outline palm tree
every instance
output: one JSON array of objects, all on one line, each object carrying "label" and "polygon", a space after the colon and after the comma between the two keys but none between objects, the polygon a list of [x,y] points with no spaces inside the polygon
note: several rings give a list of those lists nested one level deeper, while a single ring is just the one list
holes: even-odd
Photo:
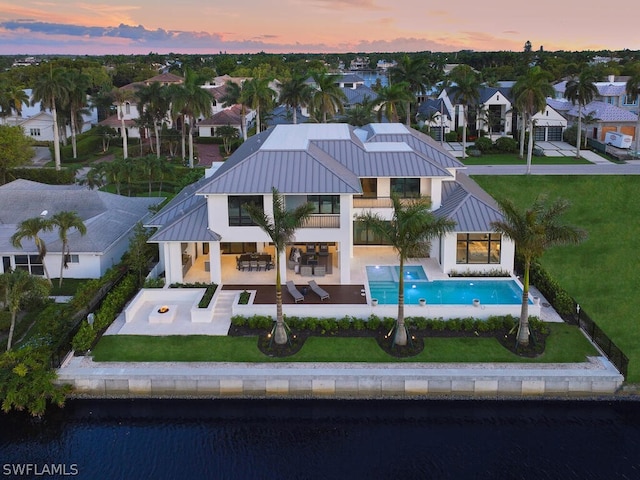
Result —
[{"label": "palm tree", "polygon": [[118,113],[121,123],[121,131],[123,154],[124,159],[128,159],[128,144],[127,131],[125,123],[124,114],[125,114],[124,109],[125,105],[134,99],[134,93],[131,89],[118,88],[114,88],[111,93],[112,101],[117,104]]},{"label": "palm tree", "polygon": [[396,123],[399,121],[399,108],[402,108],[402,104],[406,102],[409,103],[414,96],[409,90],[409,84],[404,82],[382,87],[378,92],[378,96],[377,101],[379,106],[378,115],[378,120],[381,121],[383,113],[389,122]]},{"label": "palm tree", "polygon": [[546,98],[553,96],[554,90],[550,83],[550,75],[536,66],[528,70],[527,74],[519,78],[514,86],[513,91],[516,107],[521,111],[528,121],[529,138],[527,152],[526,171],[527,175],[531,173],[531,162],[533,146],[534,132],[534,123],[533,116],[538,113],[544,111],[547,105]]},{"label": "palm tree", "polygon": [[176,85],[174,92],[175,93],[172,106],[173,112],[178,112],[187,117],[189,125],[188,129],[189,139],[189,164],[190,168],[194,168],[194,157],[193,134],[195,127],[196,119],[204,115],[210,115],[212,106],[213,98],[210,93],[201,87],[202,81],[192,70],[187,68],[185,74],[185,79],[183,84]]},{"label": "palm tree", "polygon": [[275,247],[276,266],[276,321],[274,333],[274,340],[276,344],[285,344],[288,340],[288,335],[284,323],[282,308],[282,296],[280,258],[284,252],[288,243],[292,241],[296,231],[310,215],[314,208],[312,204],[307,202],[290,211],[286,209],[284,198],[274,186],[272,190],[273,218],[269,218],[262,208],[252,204],[247,204],[243,206],[252,220],[256,224],[268,235]]},{"label": "palm tree", "polygon": [[569,203],[562,198],[548,204],[546,196],[539,196],[531,207],[523,211],[518,210],[511,200],[506,199],[498,200],[498,204],[505,220],[492,222],[492,228],[497,232],[511,239],[515,244],[517,252],[524,262],[522,304],[517,336],[518,345],[527,346],[529,342],[528,302],[530,269],[532,262],[540,258],[547,249],[557,245],[570,244],[576,244],[586,238],[586,232],[576,227],[562,224],[559,217],[568,209]]},{"label": "palm tree", "polygon": [[165,120],[170,106],[170,101],[167,88],[158,82],[155,82],[138,88],[137,94],[139,101],[140,110],[144,110],[149,116],[153,124],[156,141],[156,156],[160,159],[161,149],[161,127]]},{"label": "palm tree", "polygon": [[243,87],[242,99],[248,106],[256,111],[256,133],[260,133],[262,129],[261,126],[261,112],[265,112],[273,106],[276,96],[276,92],[269,87],[269,79],[265,78],[253,78],[244,82]]},{"label": "palm tree", "polygon": [[72,211],[60,211],[52,216],[50,222],[52,226],[58,229],[59,238],[62,242],[61,255],[61,262],[59,282],[59,287],[62,286],[64,268],[67,268],[68,256],[70,255],[68,243],[68,235],[71,230],[74,229],[82,236],[86,235],[87,230],[83,221],[77,213]]},{"label": "palm tree", "polygon": [[7,351],[11,350],[13,337],[17,315],[22,306],[36,298],[43,299],[48,296],[51,286],[43,279],[30,274],[24,270],[20,270],[11,271],[0,274],[0,290],[5,306],[9,311],[11,315],[10,326],[7,343]]},{"label": "palm tree", "polygon": [[577,131],[576,154],[576,159],[580,159],[581,132],[582,112],[584,107],[592,101],[598,94],[598,90],[595,84],[596,78],[593,72],[589,70],[583,70],[578,77],[572,79],[567,82],[565,90],[564,97],[578,106],[578,124]]},{"label": "palm tree", "polygon": [[160,164],[165,162],[152,155],[148,155],[141,158],[138,162],[148,181],[148,193],[151,197],[152,182],[158,175],[160,168]]},{"label": "palm tree", "polygon": [[45,276],[50,285],[52,283],[46,266],[45,259],[47,252],[47,248],[44,240],[40,237],[40,233],[43,232],[51,231],[52,227],[49,221],[42,216],[29,218],[19,223],[16,231],[11,237],[11,244],[16,248],[22,248],[22,240],[26,239],[34,241],[38,254],[38,260],[42,263]]},{"label": "palm tree", "polygon": [[640,154],[640,85],[640,68],[636,68],[635,72],[631,75],[626,84],[626,89],[627,95],[633,96],[634,95],[636,96],[637,114],[637,121],[635,129],[635,147],[636,155]]},{"label": "palm tree", "polygon": [[479,99],[479,81],[478,77],[472,69],[464,64],[455,68],[450,75],[455,84],[451,89],[453,98],[455,98],[455,103],[462,103],[463,111],[463,139],[462,159],[466,158],[466,144],[468,117],[469,106],[476,105]]},{"label": "palm tree", "polygon": [[404,277],[403,273],[405,261],[409,258],[425,257],[430,253],[430,241],[454,229],[455,221],[441,217],[436,217],[430,210],[430,202],[428,198],[422,197],[411,199],[401,199],[396,194],[392,194],[393,214],[390,221],[385,219],[378,214],[369,212],[358,216],[356,221],[360,222],[394,248],[398,254],[400,265],[400,270],[398,290],[398,316],[395,328],[393,344],[403,346],[407,344],[408,337],[404,319]]},{"label": "palm tree", "polygon": [[365,95],[361,103],[357,103],[346,109],[343,120],[347,123],[354,126],[364,126],[374,121],[374,110],[376,103],[369,98],[369,96]]},{"label": "palm tree", "polygon": [[312,91],[310,85],[306,83],[306,77],[299,74],[294,74],[291,79],[282,84],[279,99],[280,103],[285,105],[291,108],[293,112],[293,124],[297,124],[297,109],[302,106],[308,105],[311,99]]},{"label": "palm tree", "polygon": [[28,104],[29,102],[29,97],[24,90],[20,87],[12,85],[12,86],[2,84],[0,87],[0,108],[2,117],[10,116],[12,112],[16,113],[16,126],[18,122],[17,117],[21,117],[23,105]]},{"label": "palm tree", "polygon": [[229,125],[224,125],[216,128],[216,135],[222,138],[223,144],[224,149],[227,156],[231,153],[231,141],[238,138],[239,134],[238,130],[234,127]]},{"label": "palm tree", "polygon": [[429,67],[425,60],[421,58],[417,58],[413,59],[405,54],[398,64],[389,70],[390,78],[394,83],[407,83],[411,98],[407,100],[406,113],[406,125],[411,126],[411,104],[416,102],[416,93],[425,94],[429,85]]},{"label": "palm tree", "polygon": [[342,113],[344,110],[344,102],[346,98],[345,94],[335,82],[334,78],[330,75],[320,72],[312,73],[312,77],[315,83],[315,88],[312,94],[310,102],[316,116],[320,114],[322,118],[322,123],[327,123],[328,116],[333,116],[338,112]]},{"label": "palm tree", "polygon": [[228,80],[225,85],[225,92],[221,99],[221,103],[226,107],[239,104],[241,107],[241,128],[244,142],[247,140],[246,111],[246,105],[243,100],[243,86]]},{"label": "palm tree", "polygon": [[61,169],[60,143],[59,135],[57,109],[56,106],[58,102],[64,103],[68,93],[70,85],[64,69],[60,68],[54,69],[51,64],[48,73],[38,76],[34,84],[32,94],[32,106],[41,101],[41,109],[50,109],[53,121],[54,153],[55,167],[56,171]]},{"label": "palm tree", "polygon": [[70,124],[72,144],[73,158],[77,159],[77,134],[81,124],[78,117],[82,118],[82,113],[86,112],[86,106],[88,105],[87,92],[90,86],[90,81],[89,77],[78,70],[69,70],[67,74],[69,85],[67,96],[67,105],[70,116]]}]

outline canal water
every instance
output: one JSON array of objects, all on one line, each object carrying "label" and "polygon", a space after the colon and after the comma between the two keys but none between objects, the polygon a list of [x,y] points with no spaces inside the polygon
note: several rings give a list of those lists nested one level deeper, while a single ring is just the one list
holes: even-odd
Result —
[{"label": "canal water", "polygon": [[163,479],[576,479],[640,479],[640,403],[623,401],[521,401],[419,400],[404,401],[234,400],[71,400],[64,409],[51,411],[39,421],[22,414],[0,415],[0,478]]}]

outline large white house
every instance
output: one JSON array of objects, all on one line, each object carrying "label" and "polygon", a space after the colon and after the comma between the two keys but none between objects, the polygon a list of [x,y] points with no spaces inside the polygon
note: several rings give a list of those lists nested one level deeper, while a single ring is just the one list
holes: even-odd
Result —
[{"label": "large white house", "polygon": [[[23,269],[34,275],[44,275],[43,263],[32,239],[22,239],[22,249],[12,245],[11,238],[23,220],[40,216],[48,218],[62,211],[75,211],[85,223],[87,231],[83,237],[74,228],[68,234],[67,268],[64,273],[65,278],[99,278],[111,267],[119,262],[129,246],[129,240],[136,222],[142,222],[151,215],[148,208],[162,202],[163,198],[127,197],[90,189],[76,185],[49,185],[21,179],[0,186],[0,254],[2,261],[0,272],[6,272],[13,269]],[[42,232],[39,236],[46,244],[48,252],[44,260],[49,274],[53,277],[59,276],[63,246],[55,229],[49,232]]]},{"label": "large white house", "polygon": [[456,220],[455,231],[432,242],[430,260],[436,263],[443,276],[452,271],[513,270],[514,244],[491,229],[491,222],[502,218],[492,199],[459,171],[466,168],[431,138],[401,124],[384,123],[357,128],[346,124],[314,124],[278,125],[250,138],[220,167],[198,182],[187,187],[146,224],[158,229],[149,241],[159,244],[161,266],[164,270],[167,283],[182,282],[198,268],[210,282],[225,283],[229,265],[235,266],[243,254],[264,252],[273,255],[269,237],[251,221],[243,206],[248,203],[259,205],[269,215],[272,210],[272,187],[284,195],[287,207],[293,207],[310,201],[316,209],[281,258],[282,281],[306,274],[299,264],[299,256],[324,255],[324,265],[335,283],[350,285],[355,267],[362,262],[361,254],[375,259],[377,250],[390,249],[356,220],[357,215],[371,210],[390,220],[392,213],[390,194],[394,192],[405,199],[420,196],[430,197],[434,214]]}]

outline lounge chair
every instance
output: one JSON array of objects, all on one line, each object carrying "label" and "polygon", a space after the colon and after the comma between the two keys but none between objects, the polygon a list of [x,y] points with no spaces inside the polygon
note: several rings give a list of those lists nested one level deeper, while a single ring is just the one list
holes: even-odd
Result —
[{"label": "lounge chair", "polygon": [[307,244],[306,247],[306,253],[309,254],[315,254],[316,252],[316,244]]},{"label": "lounge chair", "polygon": [[326,273],[326,267],[324,266],[315,266],[313,270],[313,276],[324,276]]},{"label": "lounge chair", "polygon": [[325,243],[321,243],[319,246],[319,250],[318,254],[321,256],[328,256],[329,254],[328,244]]},{"label": "lounge chair", "polygon": [[308,283],[312,291],[315,293],[320,297],[321,301],[323,301],[330,298],[330,295],[315,282],[315,280],[313,280],[309,282]]},{"label": "lounge chair", "polygon": [[286,283],[287,289],[294,299],[296,303],[304,300],[304,295],[298,290],[293,282],[294,281],[287,281]]},{"label": "lounge chair", "polygon": [[312,266],[308,265],[301,265],[300,268],[300,275],[305,276],[312,276],[313,268]]}]

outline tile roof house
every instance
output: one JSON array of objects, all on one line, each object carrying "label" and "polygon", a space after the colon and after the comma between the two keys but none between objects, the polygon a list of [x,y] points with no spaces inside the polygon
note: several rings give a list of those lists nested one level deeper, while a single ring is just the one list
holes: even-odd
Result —
[{"label": "tile roof house", "polygon": [[281,273],[283,280],[294,275],[287,262],[294,248],[310,244],[330,245],[336,283],[350,284],[352,267],[357,259],[354,247],[364,247],[373,255],[382,242],[354,220],[358,214],[373,210],[389,220],[392,215],[390,196],[392,191],[404,198],[429,196],[434,214],[454,219],[457,223],[456,230],[431,243],[431,258],[437,262],[443,274],[456,270],[513,270],[514,244],[492,231],[490,223],[501,216],[493,200],[460,172],[465,167],[431,138],[401,124],[377,123],[358,128],[345,124],[313,124],[277,125],[248,139],[224,164],[181,192],[146,224],[158,228],[149,241],[158,244],[167,283],[182,282],[190,270],[198,268],[195,258],[205,258],[207,280],[225,284],[223,269],[224,258],[248,251],[260,252],[269,249],[269,237],[251,221],[241,205],[252,202],[262,207],[268,215],[272,207],[272,187],[279,190],[289,208],[310,201],[316,209],[308,220],[295,234],[295,243],[289,246],[281,260]]},{"label": "tile roof house", "polygon": [[[0,186],[0,251],[3,272],[9,269],[22,268],[34,274],[43,275],[43,267],[32,240],[24,239],[21,248],[12,247],[10,239],[17,229],[18,224],[27,219],[43,215],[48,218],[61,211],[75,211],[85,223],[88,232],[83,236],[73,229],[69,234],[70,259],[65,276],[71,278],[100,278],[108,268],[119,262],[123,254],[128,248],[129,238],[136,223],[150,217],[149,207],[162,203],[163,198],[127,197],[90,189],[76,185],[51,185],[20,179]],[[40,236],[45,242],[48,252],[45,258],[47,268],[50,273],[57,272],[61,263],[62,247],[57,231],[43,232]]]}]

